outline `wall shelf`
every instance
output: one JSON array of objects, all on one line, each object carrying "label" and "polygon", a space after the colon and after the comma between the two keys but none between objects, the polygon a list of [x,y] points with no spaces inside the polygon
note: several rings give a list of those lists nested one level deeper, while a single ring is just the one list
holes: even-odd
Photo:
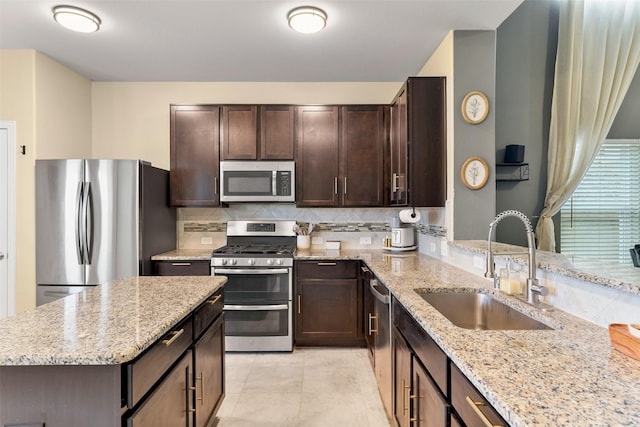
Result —
[{"label": "wall shelf", "polygon": [[529,163],[497,163],[496,166],[496,182],[514,182],[525,181],[529,180]]}]

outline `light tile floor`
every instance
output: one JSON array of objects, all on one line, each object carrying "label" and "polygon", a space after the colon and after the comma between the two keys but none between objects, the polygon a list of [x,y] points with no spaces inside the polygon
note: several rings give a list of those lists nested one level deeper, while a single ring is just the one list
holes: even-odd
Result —
[{"label": "light tile floor", "polygon": [[315,426],[346,427],[390,427],[378,391],[373,371],[365,348],[297,348],[291,353],[226,353],[226,396],[218,413],[217,427],[276,427],[297,426],[311,427]]}]

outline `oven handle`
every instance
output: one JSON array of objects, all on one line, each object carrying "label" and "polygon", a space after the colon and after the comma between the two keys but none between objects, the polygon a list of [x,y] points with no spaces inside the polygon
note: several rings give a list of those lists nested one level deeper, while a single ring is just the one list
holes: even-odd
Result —
[{"label": "oven handle", "polygon": [[214,268],[214,274],[229,274],[258,275],[268,275],[285,274],[289,273],[289,270],[285,268],[279,269],[224,269]]},{"label": "oven handle", "polygon": [[224,310],[231,311],[273,311],[286,310],[289,308],[288,304],[281,304],[277,305],[224,305]]}]

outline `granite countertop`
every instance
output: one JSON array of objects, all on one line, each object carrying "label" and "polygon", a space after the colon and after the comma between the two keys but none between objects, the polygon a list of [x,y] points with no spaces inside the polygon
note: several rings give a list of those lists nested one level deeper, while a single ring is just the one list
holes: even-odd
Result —
[{"label": "granite countertop", "polygon": [[167,332],[226,282],[226,278],[218,276],[178,277],[162,277],[146,276],[117,280],[41,306],[33,310],[0,320],[0,366],[35,365],[107,365],[124,363],[133,359]]},{"label": "granite countertop", "polygon": [[[617,425],[640,426],[640,362],[624,355],[611,346],[607,330],[558,310],[544,312],[521,301],[492,289],[492,282],[443,262],[415,252],[398,254],[375,250],[354,250],[332,251],[314,250],[296,253],[296,259],[362,259],[425,330],[505,419],[514,427],[533,426],[608,426]],[[554,328],[553,330],[524,330],[478,331],[456,327],[416,293],[415,289],[428,291],[465,290],[490,293],[503,302]]]},{"label": "granite countertop", "polygon": [[210,261],[213,249],[210,250],[206,249],[177,249],[152,256],[151,260],[163,261],[167,261],[184,260],[188,261],[205,260]]}]

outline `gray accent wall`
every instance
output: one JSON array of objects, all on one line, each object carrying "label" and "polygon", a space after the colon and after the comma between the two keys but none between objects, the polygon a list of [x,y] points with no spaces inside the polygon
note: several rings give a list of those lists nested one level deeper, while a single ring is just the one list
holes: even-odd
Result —
[{"label": "gray accent wall", "polygon": [[[549,134],[558,27],[558,6],[556,0],[537,0],[524,2],[497,30],[496,56],[496,131],[495,146],[497,163],[504,161],[504,150],[507,145],[516,144],[525,146],[524,162],[529,163],[529,180],[516,182],[496,182],[496,213],[511,209],[519,210],[528,216],[534,226],[543,207],[546,190],[548,139]],[[496,228],[496,241],[526,246],[527,241],[522,224],[517,220],[505,220]]]},{"label": "gray accent wall", "polygon": [[[454,165],[454,199],[453,226],[454,240],[487,239],[488,225],[495,214],[495,107],[496,103],[495,90],[495,51],[496,35],[495,31],[454,31],[454,38]],[[460,170],[465,160],[474,155],[483,158],[490,167],[489,180],[485,186],[478,190],[471,190],[464,185],[461,179]],[[477,90],[482,92],[487,96],[490,106],[489,114],[484,122],[474,125],[467,123],[463,118],[461,112],[461,103],[468,92]]]},{"label": "gray accent wall", "polygon": [[640,139],[640,120],[637,119],[640,117],[640,70],[637,70],[634,78],[611,128],[607,138],[615,139]]}]

